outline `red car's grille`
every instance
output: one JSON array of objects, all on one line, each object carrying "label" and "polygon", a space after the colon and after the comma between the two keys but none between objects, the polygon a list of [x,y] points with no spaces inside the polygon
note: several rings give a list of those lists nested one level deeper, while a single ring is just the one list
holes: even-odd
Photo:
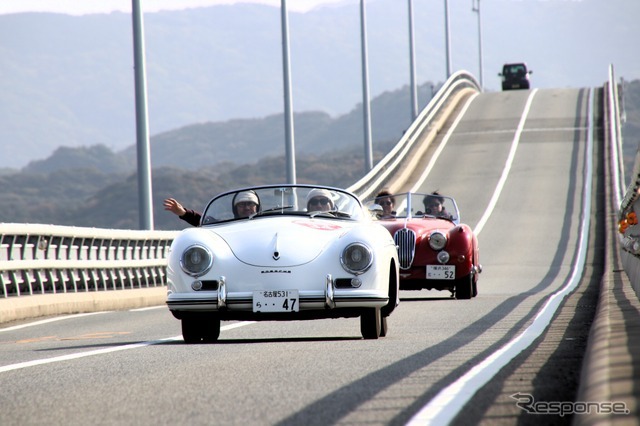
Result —
[{"label": "red car's grille", "polygon": [[406,228],[404,228],[397,231],[394,235],[394,240],[397,247],[400,265],[400,269],[407,269],[411,267],[414,258],[416,237],[415,232]]}]

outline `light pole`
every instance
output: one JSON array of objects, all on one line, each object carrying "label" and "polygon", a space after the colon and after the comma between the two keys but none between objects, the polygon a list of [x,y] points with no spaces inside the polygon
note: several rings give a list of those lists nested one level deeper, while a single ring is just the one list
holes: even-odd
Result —
[{"label": "light pole", "polygon": [[445,38],[446,60],[446,79],[450,78],[452,65],[451,64],[450,41],[449,18],[449,11],[448,0],[445,0],[444,4],[445,28]]},{"label": "light pole", "polygon": [[418,113],[418,106],[417,91],[416,76],[415,53],[414,41],[413,14],[412,0],[408,0],[408,16],[409,38],[410,60],[410,81],[411,103],[412,120],[416,120]]},{"label": "light pole", "polygon": [[139,203],[139,225],[141,230],[154,230],[153,220],[150,151],[148,125],[147,92],[145,65],[145,56],[143,19],[140,0],[132,0],[132,15],[134,59],[135,100],[136,120],[137,158],[138,193]]},{"label": "light pole", "polygon": [[291,184],[296,184],[295,155],[294,131],[293,120],[292,97],[290,70],[290,50],[287,5],[286,0],[281,0],[281,16],[283,56],[283,73],[284,99],[285,139],[286,156],[287,170],[287,182]]},{"label": "light pole", "polygon": [[479,77],[480,87],[483,91],[484,84],[483,83],[483,65],[482,42],[482,34],[481,17],[480,4],[480,0],[472,0],[472,11],[477,12],[478,22],[478,33],[479,55]]},{"label": "light pole", "polygon": [[372,151],[371,122],[369,87],[368,66],[367,41],[366,32],[365,0],[360,0],[361,34],[361,46],[362,68],[363,102],[363,117],[364,121],[363,126],[365,141],[365,173],[369,171],[373,168]]}]

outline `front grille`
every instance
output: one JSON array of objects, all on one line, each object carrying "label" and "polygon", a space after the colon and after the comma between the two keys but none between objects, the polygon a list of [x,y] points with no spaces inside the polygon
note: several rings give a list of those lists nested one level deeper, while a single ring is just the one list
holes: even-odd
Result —
[{"label": "front grille", "polygon": [[397,247],[400,265],[400,269],[409,269],[411,266],[414,258],[416,237],[415,232],[406,228],[404,228],[397,231],[394,235],[394,240]]}]

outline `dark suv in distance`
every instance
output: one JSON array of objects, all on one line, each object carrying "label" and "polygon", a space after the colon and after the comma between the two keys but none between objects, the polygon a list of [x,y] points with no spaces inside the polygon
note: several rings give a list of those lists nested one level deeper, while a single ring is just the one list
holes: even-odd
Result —
[{"label": "dark suv in distance", "polygon": [[533,72],[527,69],[527,65],[524,63],[513,63],[509,64],[504,64],[502,72],[497,75],[502,76],[502,90],[525,89],[529,89],[530,87],[529,75]]}]

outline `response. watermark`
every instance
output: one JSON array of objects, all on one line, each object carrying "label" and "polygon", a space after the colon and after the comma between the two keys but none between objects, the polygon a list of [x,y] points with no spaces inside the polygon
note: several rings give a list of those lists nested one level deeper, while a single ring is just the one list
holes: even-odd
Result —
[{"label": "response. watermark", "polygon": [[549,402],[543,401],[535,401],[534,397],[530,394],[522,393],[517,393],[509,396],[517,401],[516,404],[519,408],[531,414],[548,415],[557,415],[561,416],[577,414],[623,414],[628,415],[630,412],[625,402],[585,402],[553,401]]}]

